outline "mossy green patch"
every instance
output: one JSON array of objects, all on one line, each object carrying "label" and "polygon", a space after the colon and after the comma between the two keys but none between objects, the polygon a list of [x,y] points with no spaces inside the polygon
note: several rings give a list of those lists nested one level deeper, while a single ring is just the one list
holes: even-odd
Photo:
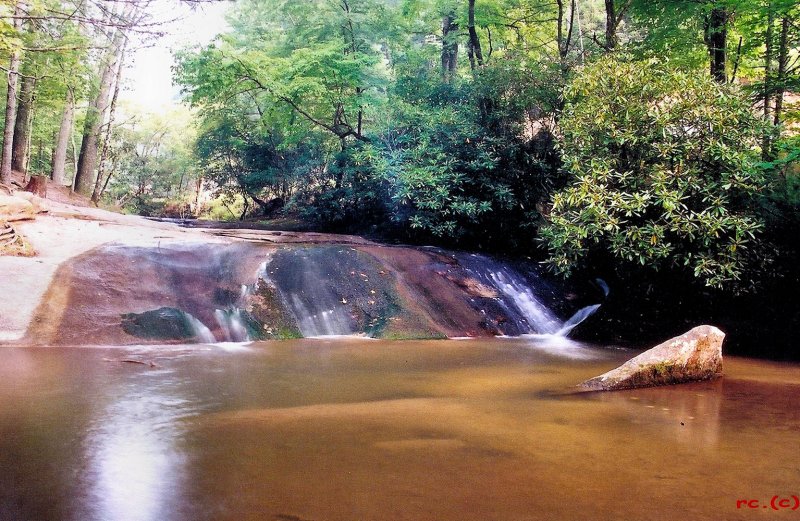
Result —
[{"label": "mossy green patch", "polygon": [[122,314],[122,328],[126,333],[139,338],[169,340],[190,340],[196,336],[196,331],[192,326],[190,316],[182,310],[169,307],[164,307],[140,313]]},{"label": "mossy green patch", "polygon": [[286,339],[303,338],[291,314],[285,307],[276,288],[267,281],[259,279],[255,291],[248,298],[247,309],[242,313],[242,317],[251,339],[255,340],[278,339]]}]

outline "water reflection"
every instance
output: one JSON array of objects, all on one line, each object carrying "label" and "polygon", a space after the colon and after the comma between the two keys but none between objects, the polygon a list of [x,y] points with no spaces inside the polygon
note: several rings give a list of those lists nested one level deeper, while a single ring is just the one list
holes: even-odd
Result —
[{"label": "water reflection", "polygon": [[[573,519],[726,520],[748,519],[749,512],[736,511],[735,499],[783,493],[797,484],[796,446],[800,414],[795,404],[800,368],[726,360],[726,379],[684,386],[601,394],[573,393],[575,384],[617,365],[628,353],[591,349],[594,359],[575,359],[559,354],[555,346],[531,349],[532,339],[483,341],[397,342],[325,339],[233,346],[195,346],[112,349],[6,349],[0,369],[0,519],[218,521],[252,519],[358,520]],[[129,359],[145,360],[145,365],[120,362]]]},{"label": "water reflection", "polygon": [[637,425],[653,431],[660,437],[665,437],[682,444],[709,450],[713,449],[719,442],[721,414],[724,393],[722,380],[711,381],[672,387],[667,390],[660,388],[641,389],[610,393],[593,393],[593,399],[613,405],[616,410],[627,415],[628,419],[632,425]]},{"label": "water reflection", "polygon": [[192,407],[184,400],[171,397],[169,389],[159,383],[160,375],[151,375],[152,379],[141,379],[122,388],[120,393],[109,396],[107,404],[92,423],[83,449],[89,468],[87,484],[93,497],[87,518],[101,520],[152,521],[169,519],[173,508],[172,500],[180,495],[184,458],[176,444],[181,434],[179,421]]}]

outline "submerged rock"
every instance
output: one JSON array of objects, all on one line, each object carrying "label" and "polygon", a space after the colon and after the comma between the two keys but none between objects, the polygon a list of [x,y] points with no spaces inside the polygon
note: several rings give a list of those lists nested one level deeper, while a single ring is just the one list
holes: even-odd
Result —
[{"label": "submerged rock", "polygon": [[167,307],[138,313],[130,313],[122,315],[122,327],[125,332],[133,336],[149,339],[166,340],[193,340],[203,342],[214,342],[215,340],[208,329],[193,316],[179,309]]},{"label": "submerged rock", "polygon": [[667,341],[649,350],[630,360],[618,368],[584,382],[581,387],[591,391],[616,390],[674,384],[709,379],[722,374],[722,345],[725,335],[722,331],[712,326],[704,325],[697,327],[682,335]]}]

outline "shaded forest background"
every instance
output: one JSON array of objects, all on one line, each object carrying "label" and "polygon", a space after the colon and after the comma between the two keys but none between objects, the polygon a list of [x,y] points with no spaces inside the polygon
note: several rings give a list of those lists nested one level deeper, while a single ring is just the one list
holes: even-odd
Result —
[{"label": "shaded forest background", "polygon": [[150,1],[59,0],[0,3],[0,56],[6,76],[1,181],[42,175],[100,204],[150,216],[269,221],[276,225],[365,234],[382,240],[435,245],[527,259],[576,281],[604,278],[613,289],[598,319],[582,327],[581,336],[600,341],[651,341],[708,320],[734,332],[732,350],[778,358],[800,358],[793,335],[800,323],[798,260],[800,127],[800,6],[788,0],[239,0],[229,8],[228,30],[206,46],[180,50],[173,71],[186,105],[164,114],[143,114],[119,102],[129,55],[138,46],[156,44],[163,29]]}]

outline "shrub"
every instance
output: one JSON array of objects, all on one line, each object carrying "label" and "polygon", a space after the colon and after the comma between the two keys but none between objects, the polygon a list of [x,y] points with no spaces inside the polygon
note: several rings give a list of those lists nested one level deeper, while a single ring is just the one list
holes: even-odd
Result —
[{"label": "shrub", "polygon": [[688,270],[697,279],[712,287],[730,287],[740,280],[752,254],[754,241],[762,225],[754,210],[754,196],[765,188],[764,175],[758,164],[758,143],[764,129],[745,97],[733,86],[716,84],[705,73],[676,71],[666,64],[650,62],[628,62],[606,57],[580,71],[566,90],[566,103],[560,125],[563,162],[575,183],[554,195],[547,225],[540,234],[549,252],[549,264],[558,272],[567,273],[603,257],[622,267],[634,264],[658,270],[671,269]]}]

